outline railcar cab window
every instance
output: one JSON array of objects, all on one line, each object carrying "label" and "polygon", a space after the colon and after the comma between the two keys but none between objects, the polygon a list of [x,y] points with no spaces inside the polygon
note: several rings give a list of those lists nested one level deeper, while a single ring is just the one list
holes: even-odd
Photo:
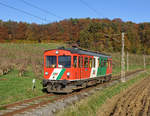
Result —
[{"label": "railcar cab window", "polygon": [[49,68],[56,68],[57,64],[57,60],[56,56],[46,56],[46,67]]},{"label": "railcar cab window", "polygon": [[70,68],[71,66],[71,56],[67,56],[63,55],[65,56],[58,56],[58,67],[61,68]]}]

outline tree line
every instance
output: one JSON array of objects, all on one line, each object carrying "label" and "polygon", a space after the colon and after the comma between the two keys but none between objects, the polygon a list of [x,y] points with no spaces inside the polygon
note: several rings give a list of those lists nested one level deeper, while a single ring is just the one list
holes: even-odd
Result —
[{"label": "tree line", "polygon": [[146,54],[150,54],[150,23],[141,23],[137,24],[131,21],[125,22],[118,18],[113,20],[107,19],[92,19],[88,18],[80,19],[74,19],[70,18],[72,19],[67,19],[57,22],[55,22],[47,24],[38,24],[34,23],[30,24],[25,22],[21,22],[9,21],[5,22],[1,20],[0,21],[0,41],[1,43],[6,42],[40,42],[38,43],[45,42],[62,42],[62,41],[69,44],[75,43],[79,46],[83,48],[90,49],[98,51],[115,52],[117,52],[121,50],[121,32],[125,32],[125,49],[132,53]]}]

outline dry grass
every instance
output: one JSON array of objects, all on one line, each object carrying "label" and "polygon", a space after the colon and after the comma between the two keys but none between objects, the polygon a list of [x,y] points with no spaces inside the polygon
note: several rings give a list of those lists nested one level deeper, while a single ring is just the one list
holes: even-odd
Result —
[{"label": "dry grass", "polygon": [[44,50],[48,49],[52,49],[56,48],[62,44],[50,43],[52,44],[13,44],[9,43],[11,44],[0,44],[0,55],[1,53],[0,60],[0,75],[5,75],[11,71],[13,69],[17,69],[19,72],[18,76],[23,76],[26,71],[31,70],[32,70],[37,78],[38,78],[42,75],[43,69],[43,54]]},{"label": "dry grass", "polygon": [[[43,70],[43,54],[44,50],[48,49],[52,49],[57,47],[60,46],[65,45],[60,43],[58,44],[54,43],[48,44],[10,44],[12,43],[6,44],[6,43],[4,44],[0,44],[0,75],[5,75],[15,68],[15,69],[19,70],[19,76],[23,76],[28,70],[32,70],[34,72],[35,76],[39,78],[42,74]],[[141,69],[141,65],[143,68],[143,56],[141,55],[129,54],[129,68],[132,69],[140,67]],[[113,67],[113,74],[120,72],[121,66],[120,68],[121,57],[121,53],[110,53],[108,54],[112,55],[113,63],[112,61]],[[146,56],[146,64],[149,64],[150,56]],[[126,58],[125,59],[126,61]]]}]

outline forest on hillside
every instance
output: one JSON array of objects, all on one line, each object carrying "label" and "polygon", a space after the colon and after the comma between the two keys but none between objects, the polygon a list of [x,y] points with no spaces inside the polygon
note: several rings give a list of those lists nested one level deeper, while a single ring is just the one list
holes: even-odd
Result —
[{"label": "forest on hillside", "polygon": [[29,24],[25,22],[19,22],[9,21],[5,22],[1,20],[0,21],[0,42],[3,43],[8,42],[12,42],[16,43],[20,42],[24,43],[25,42],[47,43],[54,42],[62,42],[62,41],[69,44],[74,44],[74,43],[83,48],[88,49],[99,51],[112,52],[116,52],[121,51],[121,32],[125,32],[125,49],[131,53],[146,54],[150,54],[150,23],[141,23],[137,24],[129,21],[130,22],[125,22],[120,19],[112,19],[114,20],[106,19],[92,19],[88,18],[80,19],[74,19],[70,18],[72,19],[67,19],[57,22],[55,22],[47,24],[34,24],[36,23]]}]

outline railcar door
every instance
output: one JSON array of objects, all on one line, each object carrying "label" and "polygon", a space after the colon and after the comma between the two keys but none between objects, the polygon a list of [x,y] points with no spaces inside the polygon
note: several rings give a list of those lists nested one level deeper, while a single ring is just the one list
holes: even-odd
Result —
[{"label": "railcar door", "polygon": [[79,70],[79,69],[77,65],[78,64],[77,61],[77,56],[73,56],[73,72],[72,70],[73,76],[73,80],[75,80],[79,79],[79,72],[78,74]]},{"label": "railcar door", "polygon": [[81,80],[82,79],[84,78],[84,73],[83,60],[83,56],[79,56],[78,58],[79,70],[80,76],[79,74]]},{"label": "railcar door", "polygon": [[112,66],[111,63],[112,65],[111,61],[112,63],[111,59],[108,59],[107,62],[107,69],[106,73],[107,75],[112,73]]},{"label": "railcar door", "polygon": [[100,59],[99,63],[100,62],[99,66],[100,65],[99,69],[100,67],[100,76],[102,76],[106,75],[106,71],[107,67],[106,64],[107,66],[107,58],[100,57],[99,61]]},{"label": "railcar door", "polygon": [[89,72],[88,59],[88,57],[84,57],[84,72],[83,70],[84,74],[84,78],[88,78]]}]

